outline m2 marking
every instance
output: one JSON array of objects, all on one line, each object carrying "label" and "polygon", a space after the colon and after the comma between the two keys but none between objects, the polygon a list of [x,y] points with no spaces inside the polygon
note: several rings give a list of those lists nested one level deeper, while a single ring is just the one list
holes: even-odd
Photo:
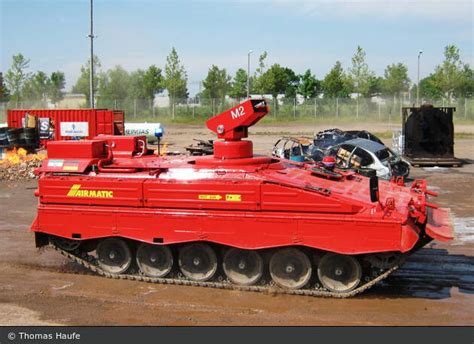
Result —
[{"label": "m2 marking", "polygon": [[231,115],[232,119],[236,119],[245,115],[245,110],[243,106],[240,106],[234,111],[231,110]]}]

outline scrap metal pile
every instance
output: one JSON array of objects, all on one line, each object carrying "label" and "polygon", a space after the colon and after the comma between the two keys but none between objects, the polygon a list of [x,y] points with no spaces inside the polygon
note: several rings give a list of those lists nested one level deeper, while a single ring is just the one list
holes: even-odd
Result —
[{"label": "scrap metal pile", "polygon": [[10,181],[34,179],[37,178],[33,171],[41,165],[41,161],[45,158],[45,154],[35,154],[36,148],[38,148],[39,142],[37,123],[37,118],[26,113],[22,119],[19,127],[4,127],[0,128],[0,150],[1,154],[0,167],[0,181]]},{"label": "scrap metal pile", "polygon": [[356,170],[365,169],[371,169],[375,171],[378,177],[389,180],[393,177],[407,177],[409,174],[409,163],[400,156],[384,145],[382,141],[374,135],[367,131],[344,131],[336,128],[322,131],[316,134],[314,138],[302,137],[283,137],[276,142],[272,150],[272,155],[283,159],[287,159],[302,162],[321,162],[325,156],[331,156],[336,159],[336,163],[339,168]]},{"label": "scrap metal pile", "polygon": [[30,154],[23,148],[15,149],[6,151],[4,158],[0,162],[0,181],[13,181],[33,179],[39,178],[34,173],[35,169],[41,166],[42,160],[46,158],[46,155],[41,153],[35,154]]},{"label": "scrap metal pile", "polygon": [[213,153],[213,140],[207,140],[195,139],[193,140],[198,142],[195,144],[190,145],[185,148],[187,152],[191,155],[195,156],[206,155],[212,155]]}]

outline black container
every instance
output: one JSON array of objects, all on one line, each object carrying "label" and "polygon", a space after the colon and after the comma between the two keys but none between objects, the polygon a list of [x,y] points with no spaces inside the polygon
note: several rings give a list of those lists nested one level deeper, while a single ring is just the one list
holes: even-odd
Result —
[{"label": "black container", "polygon": [[20,145],[24,145],[26,144],[25,135],[25,128],[19,128],[18,131],[18,144]]},{"label": "black container", "polygon": [[412,165],[419,166],[461,166],[462,161],[454,156],[454,132],[453,115],[456,109],[453,107],[435,107],[429,104],[425,104],[419,107],[404,107],[402,110],[402,133],[404,150],[403,155]]},{"label": "black container", "polygon": [[8,129],[7,127],[3,127],[1,128],[0,129],[0,145],[5,145],[5,146],[9,144],[7,134]]},{"label": "black container", "polygon": [[26,145],[35,146],[36,146],[38,140],[37,139],[37,133],[35,128],[25,128],[23,129],[24,135],[24,137]]},{"label": "black container", "polygon": [[15,128],[11,128],[7,130],[7,134],[8,144],[11,146],[18,146],[20,142],[19,141],[19,129]]}]

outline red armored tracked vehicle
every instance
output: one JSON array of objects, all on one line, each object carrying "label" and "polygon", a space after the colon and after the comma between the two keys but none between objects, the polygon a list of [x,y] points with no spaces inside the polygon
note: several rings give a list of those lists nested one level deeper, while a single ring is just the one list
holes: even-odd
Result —
[{"label": "red armored tracked vehicle", "polygon": [[251,99],[211,119],[206,124],[222,140],[214,141],[214,155],[202,157],[178,156],[158,156],[147,147],[145,137],[99,136],[92,140],[51,142],[48,146],[48,158],[37,172],[41,175],[36,193],[39,198],[38,213],[31,229],[35,232],[37,246],[51,245],[65,256],[104,276],[152,282],[262,291],[270,288],[293,294],[345,297],[355,295],[383,279],[400,266],[407,256],[432,240],[448,241],[453,238],[447,210],[438,208],[427,199],[436,194],[428,190],[425,180],[417,180],[408,188],[399,181],[378,183],[376,175],[368,177],[354,172],[328,170],[321,166],[288,162],[269,157],[254,155],[251,141],[244,140],[250,127],[268,113],[266,101]]}]

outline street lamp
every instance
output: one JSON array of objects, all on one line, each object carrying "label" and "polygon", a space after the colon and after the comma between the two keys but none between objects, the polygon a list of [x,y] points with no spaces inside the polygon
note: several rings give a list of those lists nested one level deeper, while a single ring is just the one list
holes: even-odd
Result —
[{"label": "street lamp", "polygon": [[420,78],[420,58],[423,52],[421,49],[418,54],[418,58],[417,73],[417,88],[416,103],[418,107],[419,105],[419,96]]},{"label": "street lamp", "polygon": [[248,61],[247,78],[247,98],[250,98],[250,56],[252,52],[253,54],[253,50],[249,50],[248,55]]},{"label": "street lamp", "polygon": [[90,97],[89,101],[90,103],[90,107],[93,108],[95,107],[94,100],[94,55],[93,40],[95,36],[94,37],[93,28],[93,0],[90,0],[90,33],[88,36],[90,39],[90,73],[89,77]]}]

